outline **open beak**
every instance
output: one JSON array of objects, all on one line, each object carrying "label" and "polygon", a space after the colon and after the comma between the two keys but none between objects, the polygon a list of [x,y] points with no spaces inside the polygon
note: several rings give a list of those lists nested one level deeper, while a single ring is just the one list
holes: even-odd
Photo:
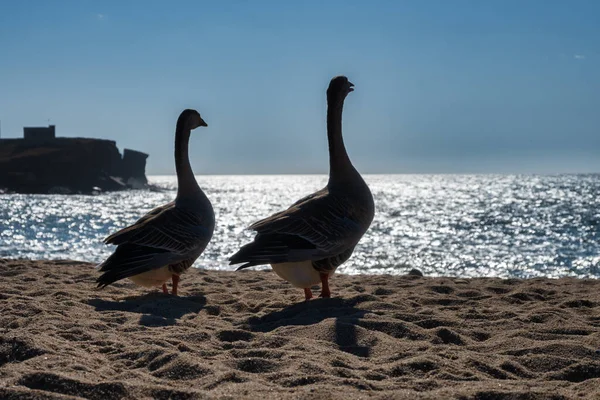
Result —
[{"label": "open beak", "polygon": [[354,91],[354,84],[350,82],[347,83],[349,83],[349,87],[348,91],[350,92]]},{"label": "open beak", "polygon": [[200,126],[206,127],[208,126],[206,122],[202,119],[200,121]]}]

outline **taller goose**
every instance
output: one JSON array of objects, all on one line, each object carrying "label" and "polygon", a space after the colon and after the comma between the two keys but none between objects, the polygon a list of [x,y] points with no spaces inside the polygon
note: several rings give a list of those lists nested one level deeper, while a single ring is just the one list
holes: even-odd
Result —
[{"label": "taller goose", "polygon": [[245,263],[238,270],[257,265],[270,264],[276,274],[296,287],[304,289],[305,301],[313,297],[310,287],[320,282],[322,286],[320,297],[331,297],[328,280],[335,270],[351,256],[356,245],[369,227],[374,217],[374,202],[371,192],[361,176],[352,164],[346,151],[342,135],[342,116],[344,100],[349,93],[353,91],[353,85],[345,76],[339,76],[332,79],[327,90],[327,131],[329,147],[329,180],[326,187],[297,201],[288,209],[253,224],[248,228],[257,232],[253,242],[245,245],[229,259],[231,264]]},{"label": "taller goose", "polygon": [[198,112],[189,108],[182,112],[177,121],[175,136],[175,160],[178,188],[175,200],[152,210],[132,225],[117,232],[105,239],[105,243],[117,245],[115,252],[98,266],[103,273],[97,280],[98,287],[102,288],[121,279],[128,278],[137,284],[148,288],[162,286],[163,293],[168,294],[166,282],[172,279],[172,294],[177,296],[179,276],[189,268],[205,249],[212,237],[215,224],[215,217],[211,203],[199,186],[195,178],[189,161],[188,146],[192,129],[208,126]]}]

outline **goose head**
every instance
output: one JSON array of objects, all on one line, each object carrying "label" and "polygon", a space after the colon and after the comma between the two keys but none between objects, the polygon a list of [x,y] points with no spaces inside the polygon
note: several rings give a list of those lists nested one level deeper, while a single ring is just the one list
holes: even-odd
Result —
[{"label": "goose head", "polygon": [[178,121],[178,125],[186,126],[187,128],[191,130],[195,129],[199,127],[208,127],[207,123],[203,120],[198,111],[191,109],[185,109],[180,115]]},{"label": "goose head", "polygon": [[332,79],[327,90],[327,98],[331,101],[343,101],[349,93],[354,90],[354,85],[349,81],[347,77],[343,76],[337,76]]}]

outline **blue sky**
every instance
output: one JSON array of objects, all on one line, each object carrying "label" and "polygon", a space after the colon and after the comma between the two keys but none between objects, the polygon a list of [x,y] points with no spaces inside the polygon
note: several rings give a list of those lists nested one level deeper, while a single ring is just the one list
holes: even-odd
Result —
[{"label": "blue sky", "polygon": [[148,174],[173,174],[173,130],[178,113],[186,107],[198,109],[210,126],[194,132],[191,143],[192,164],[196,173],[327,173],[327,143],[325,131],[325,90],[331,76],[346,74],[357,87],[345,104],[344,133],[348,150],[356,167],[364,173],[543,172],[600,172],[600,1],[505,0],[341,1],[107,1],[22,1],[0,2],[0,117],[3,137],[21,136],[23,126],[56,124],[59,136],[86,136],[113,139],[120,146],[149,152]]}]

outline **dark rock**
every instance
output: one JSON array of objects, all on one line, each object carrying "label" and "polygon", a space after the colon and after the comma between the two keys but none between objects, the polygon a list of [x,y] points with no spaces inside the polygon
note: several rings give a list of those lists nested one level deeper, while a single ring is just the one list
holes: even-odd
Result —
[{"label": "dark rock", "polygon": [[125,150],[125,156],[122,158],[114,141],[88,138],[47,138],[47,140],[17,139],[0,139],[0,187],[7,191],[20,193],[87,194],[145,187],[147,183],[145,174],[146,154],[132,150]]}]

